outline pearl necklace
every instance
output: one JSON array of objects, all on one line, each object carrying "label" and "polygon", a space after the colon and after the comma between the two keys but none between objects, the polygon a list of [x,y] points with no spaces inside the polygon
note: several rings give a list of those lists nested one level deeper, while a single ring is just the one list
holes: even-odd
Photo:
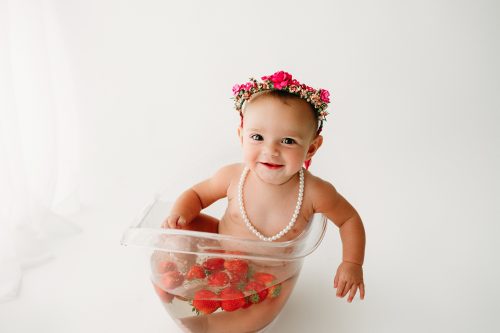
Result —
[{"label": "pearl necklace", "polygon": [[295,223],[299,213],[302,204],[304,187],[304,173],[303,168],[300,169],[299,176],[300,177],[299,184],[299,190],[298,197],[295,209],[292,217],[288,225],[275,235],[268,237],[266,237],[257,230],[250,221],[245,210],[243,202],[243,186],[246,178],[250,169],[247,167],[245,167],[241,175],[238,188],[238,199],[240,211],[242,217],[248,229],[260,239],[264,241],[273,241],[278,239],[285,235],[292,228]]}]

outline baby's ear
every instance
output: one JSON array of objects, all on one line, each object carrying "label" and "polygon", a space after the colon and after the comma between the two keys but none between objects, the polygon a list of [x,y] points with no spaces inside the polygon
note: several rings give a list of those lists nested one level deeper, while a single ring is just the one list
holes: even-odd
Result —
[{"label": "baby's ear", "polygon": [[323,138],[321,135],[317,135],[315,139],[311,143],[307,152],[306,159],[307,160],[311,159],[315,154],[322,144],[323,142]]}]

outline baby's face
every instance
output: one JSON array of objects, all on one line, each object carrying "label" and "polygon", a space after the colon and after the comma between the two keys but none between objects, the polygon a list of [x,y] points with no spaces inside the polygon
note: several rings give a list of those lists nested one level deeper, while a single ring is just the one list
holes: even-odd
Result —
[{"label": "baby's face", "polygon": [[247,166],[258,175],[261,180],[273,184],[283,184],[296,174],[302,166],[305,160],[311,158],[322,143],[322,136],[316,136],[315,119],[306,101],[293,99],[286,100],[286,105],[280,98],[264,96],[247,105],[244,115],[244,126],[238,130],[243,149],[244,161]]}]

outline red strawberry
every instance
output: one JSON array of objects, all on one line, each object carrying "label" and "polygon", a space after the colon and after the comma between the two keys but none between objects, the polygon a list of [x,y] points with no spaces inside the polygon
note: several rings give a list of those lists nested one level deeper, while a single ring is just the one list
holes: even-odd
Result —
[{"label": "red strawberry", "polygon": [[195,310],[204,314],[208,314],[212,313],[218,309],[220,305],[220,301],[216,299],[218,298],[217,294],[208,290],[203,289],[196,292],[192,303]]},{"label": "red strawberry", "polygon": [[229,287],[222,290],[220,294],[221,302],[221,308],[225,311],[231,312],[236,310],[244,306],[246,302],[244,294],[240,291],[233,288]]},{"label": "red strawberry", "polygon": [[248,264],[246,261],[239,259],[233,259],[231,260],[225,260],[224,265],[225,269],[234,275],[242,276],[247,274],[248,270]]},{"label": "red strawberry", "polygon": [[184,281],[184,277],[180,272],[176,270],[177,271],[171,271],[167,272],[162,275],[162,279],[163,285],[165,289],[172,289],[182,285],[183,281]]},{"label": "red strawberry", "polygon": [[279,296],[281,292],[282,287],[281,283],[279,283],[277,284],[272,286],[268,288],[269,293],[269,297],[271,298],[275,298]]},{"label": "red strawberry", "polygon": [[199,265],[192,265],[186,275],[187,280],[202,279],[206,277],[205,271],[203,267]]},{"label": "red strawberry", "polygon": [[208,285],[213,286],[221,287],[226,285],[228,284],[230,280],[228,275],[224,272],[215,272],[208,277]]},{"label": "red strawberry", "polygon": [[224,269],[224,264],[225,260],[221,258],[209,258],[203,263],[203,267],[208,270],[215,271],[219,271],[223,269]]},{"label": "red strawberry", "polygon": [[[242,289],[247,281],[246,275],[231,274],[230,277],[230,283],[237,288],[237,289]],[[240,288],[240,284],[243,284],[243,286]]]},{"label": "red strawberry", "polygon": [[177,266],[174,262],[170,261],[161,261],[157,263],[156,267],[156,271],[161,274],[169,271],[173,271],[177,270]]},{"label": "red strawberry", "polygon": [[263,284],[257,281],[251,281],[246,285],[244,290],[252,293],[249,295],[249,299],[253,304],[259,303],[265,300],[269,292]]},{"label": "red strawberry", "polygon": [[261,283],[267,286],[271,285],[276,279],[277,278],[273,275],[268,273],[262,272],[256,272],[252,277],[252,279]]},{"label": "red strawberry", "polygon": [[242,307],[242,309],[245,309],[251,306],[252,305],[254,304],[250,301],[249,297],[245,297],[245,303]]},{"label": "red strawberry", "polygon": [[169,293],[168,293],[153,283],[153,284],[155,291],[161,300],[162,302],[167,303],[171,303],[171,302],[174,297],[175,296]]}]

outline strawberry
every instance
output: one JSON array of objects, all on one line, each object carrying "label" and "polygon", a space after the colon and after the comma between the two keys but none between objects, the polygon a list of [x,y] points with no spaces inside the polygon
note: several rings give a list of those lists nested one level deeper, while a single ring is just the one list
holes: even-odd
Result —
[{"label": "strawberry", "polygon": [[172,289],[178,287],[183,284],[184,278],[184,277],[179,271],[175,270],[176,271],[171,271],[167,272],[162,275],[162,279],[163,285],[165,289]]},{"label": "strawberry", "polygon": [[218,296],[214,292],[204,289],[198,291],[194,294],[194,298],[192,304],[194,308],[193,310],[204,314],[208,314],[212,313],[218,309],[220,305],[220,301],[216,299]]},{"label": "strawberry", "polygon": [[192,265],[186,275],[187,280],[202,279],[206,277],[205,271],[203,267],[199,265]]},{"label": "strawberry", "polygon": [[213,286],[220,287],[224,286],[229,283],[230,280],[228,275],[224,272],[219,272],[221,271],[211,274],[208,278],[208,285]]},{"label": "strawberry", "polygon": [[173,295],[165,291],[153,283],[153,284],[155,291],[161,300],[162,302],[167,303],[171,303],[171,302],[174,297]]},{"label": "strawberry", "polygon": [[269,293],[269,297],[271,298],[275,298],[279,296],[281,292],[282,287],[281,283],[278,283],[268,288]]},{"label": "strawberry", "polygon": [[[246,277],[247,277],[246,275],[230,274],[230,283],[234,286],[239,289],[242,289],[247,281]],[[241,284],[243,284],[243,286],[240,287]]]},{"label": "strawberry", "polygon": [[236,310],[244,306],[246,302],[244,294],[240,291],[231,287],[222,290],[220,294],[221,302],[221,308],[225,311],[231,312]]},{"label": "strawberry", "polygon": [[250,292],[249,299],[252,303],[256,304],[261,302],[265,300],[269,292],[263,284],[257,281],[251,281],[245,286],[244,290]]},{"label": "strawberry", "polygon": [[245,303],[242,307],[242,309],[245,309],[251,306],[252,305],[254,304],[250,301],[250,297],[245,297]]},{"label": "strawberry", "polygon": [[275,283],[276,277],[273,275],[268,273],[262,272],[257,272],[253,274],[252,279],[261,283],[267,286],[273,285],[272,284],[274,281]]},{"label": "strawberry", "polygon": [[221,258],[209,258],[203,263],[203,267],[208,270],[213,271],[219,271],[224,269],[224,264],[225,260]]},{"label": "strawberry", "polygon": [[248,270],[248,264],[246,261],[239,259],[233,259],[231,260],[226,260],[224,263],[224,268],[228,271],[233,275],[235,275],[242,276],[247,274]]},{"label": "strawberry", "polygon": [[156,271],[161,274],[165,273],[169,271],[173,271],[177,270],[177,266],[174,262],[170,261],[161,261],[157,263],[156,267]]}]

